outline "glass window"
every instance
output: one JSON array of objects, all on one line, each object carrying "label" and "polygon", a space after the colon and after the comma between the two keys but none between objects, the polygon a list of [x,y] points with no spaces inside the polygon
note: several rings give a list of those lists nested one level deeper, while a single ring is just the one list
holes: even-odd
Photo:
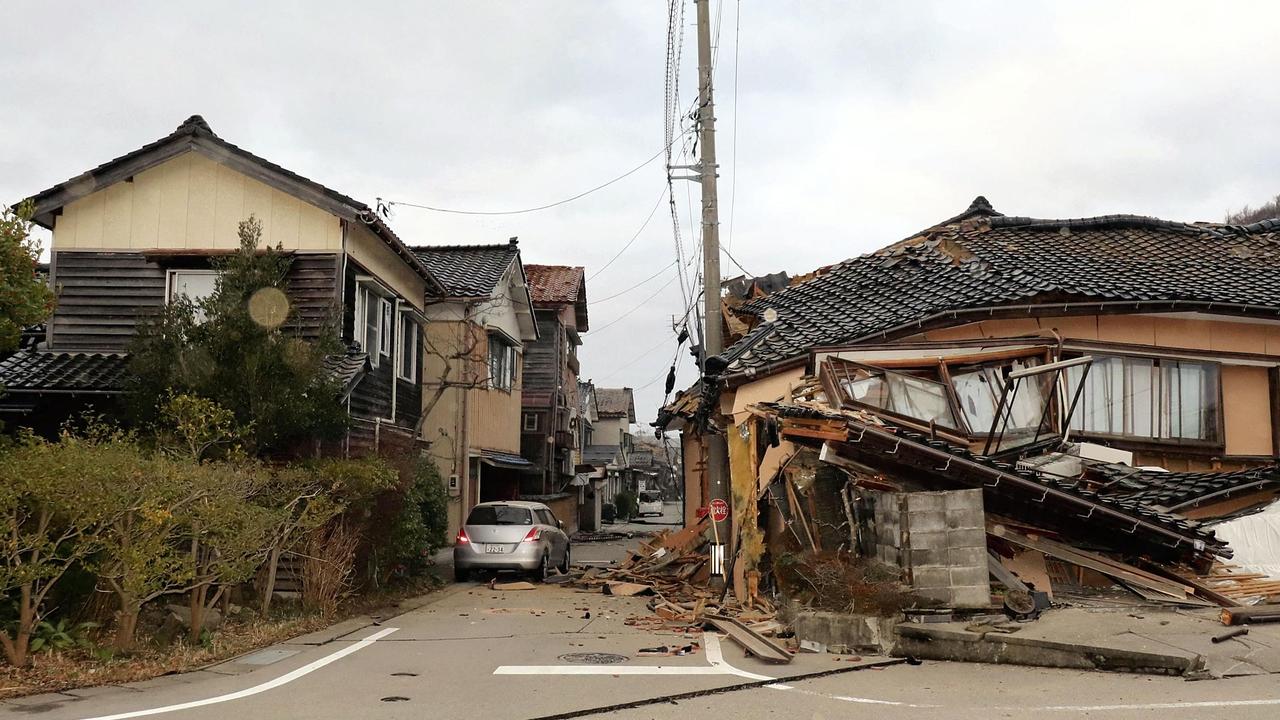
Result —
[{"label": "glass window", "polygon": [[382,355],[390,357],[392,353],[395,327],[393,305],[389,300],[383,299],[380,302],[382,317],[381,319],[379,349]]},{"label": "glass window", "polygon": [[838,384],[852,402],[884,410],[902,416],[952,429],[959,429],[959,425],[953,412],[945,385],[939,382],[901,373],[847,363],[831,365]]},{"label": "glass window", "polygon": [[[1071,429],[1081,433],[1161,440],[1218,441],[1219,373],[1216,363],[1166,359],[1113,356],[1095,356],[1092,369],[1088,373],[1077,409],[1072,418]],[[1079,369],[1073,369],[1075,378],[1079,377]]]},{"label": "glass window", "polygon": [[528,508],[502,505],[475,506],[468,517],[466,525],[533,525],[533,519]]},{"label": "glass window", "polygon": [[397,362],[397,374],[401,379],[411,382],[416,380],[418,360],[418,326],[411,315],[403,312],[400,317],[400,350]]},{"label": "glass window", "polygon": [[507,340],[496,332],[488,336],[488,359],[489,387],[508,391],[512,390],[515,379],[515,369],[517,357],[515,349]]},{"label": "glass window", "polygon": [[202,323],[206,318],[204,311],[200,306],[201,301],[213,295],[216,289],[217,277],[217,271],[204,269],[184,269],[180,270],[171,270],[169,274],[169,294],[168,301],[172,302],[175,298],[184,297],[190,300],[195,306],[195,317],[197,322]]},{"label": "glass window", "polygon": [[537,431],[539,425],[537,413],[524,413],[523,418],[523,429],[526,431]]},{"label": "glass window", "polygon": [[380,299],[369,287],[360,287],[358,294],[358,326],[355,339],[359,342],[363,350],[369,354],[371,363],[375,368],[379,365],[379,359],[378,344],[381,333],[382,314],[380,307]]}]

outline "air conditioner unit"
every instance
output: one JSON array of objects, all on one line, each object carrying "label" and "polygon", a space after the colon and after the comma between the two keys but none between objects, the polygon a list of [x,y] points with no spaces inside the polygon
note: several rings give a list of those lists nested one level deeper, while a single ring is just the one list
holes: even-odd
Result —
[{"label": "air conditioner unit", "polygon": [[1045,455],[1025,458],[1016,462],[1016,467],[1020,470],[1028,470],[1041,474],[1062,477],[1077,477],[1083,472],[1083,464],[1080,458],[1062,453],[1052,453]]},{"label": "air conditioner unit", "polygon": [[1117,463],[1133,466],[1133,452],[1116,449],[1095,443],[1081,442],[1073,445],[1069,452],[1083,459],[1106,463]]}]

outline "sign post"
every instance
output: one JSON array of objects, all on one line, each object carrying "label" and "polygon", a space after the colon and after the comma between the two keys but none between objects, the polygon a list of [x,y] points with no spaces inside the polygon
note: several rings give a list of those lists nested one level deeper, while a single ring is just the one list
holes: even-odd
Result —
[{"label": "sign post", "polygon": [[713,532],[713,542],[710,549],[710,576],[724,578],[724,563],[725,547],[720,538],[718,530],[718,525],[729,518],[729,510],[727,502],[723,499],[717,498],[711,501],[708,514],[710,515]]}]

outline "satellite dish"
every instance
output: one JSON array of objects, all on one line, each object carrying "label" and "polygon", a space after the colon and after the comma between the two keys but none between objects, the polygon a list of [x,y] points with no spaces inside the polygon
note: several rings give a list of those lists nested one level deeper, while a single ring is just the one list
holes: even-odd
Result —
[{"label": "satellite dish", "polygon": [[772,308],[767,308],[763,314],[763,318],[766,323],[772,323],[777,321],[778,317],[778,313],[776,309]]}]

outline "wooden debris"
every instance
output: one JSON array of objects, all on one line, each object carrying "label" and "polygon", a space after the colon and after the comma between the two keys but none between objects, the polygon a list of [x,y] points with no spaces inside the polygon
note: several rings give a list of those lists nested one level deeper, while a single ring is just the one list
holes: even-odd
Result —
[{"label": "wooden debris", "polygon": [[780,663],[790,663],[793,658],[792,654],[785,649],[761,635],[753,631],[739,620],[721,615],[709,614],[702,616],[701,620],[724,633],[732,640],[741,646],[750,654],[765,662]]},{"label": "wooden debris", "polygon": [[514,591],[533,590],[537,587],[531,583],[523,581],[518,582],[496,583],[491,584],[491,589],[499,591]]},{"label": "wooden debris", "polygon": [[654,591],[652,586],[644,584],[618,581],[619,582],[609,582],[604,585],[602,589],[603,594],[616,596],[627,597],[635,596],[645,594],[652,594]]},{"label": "wooden debris", "polygon": [[1236,625],[1248,623],[1280,622],[1280,604],[1271,604],[1248,607],[1237,607],[1223,608],[1220,614],[1220,619],[1224,625]]}]

